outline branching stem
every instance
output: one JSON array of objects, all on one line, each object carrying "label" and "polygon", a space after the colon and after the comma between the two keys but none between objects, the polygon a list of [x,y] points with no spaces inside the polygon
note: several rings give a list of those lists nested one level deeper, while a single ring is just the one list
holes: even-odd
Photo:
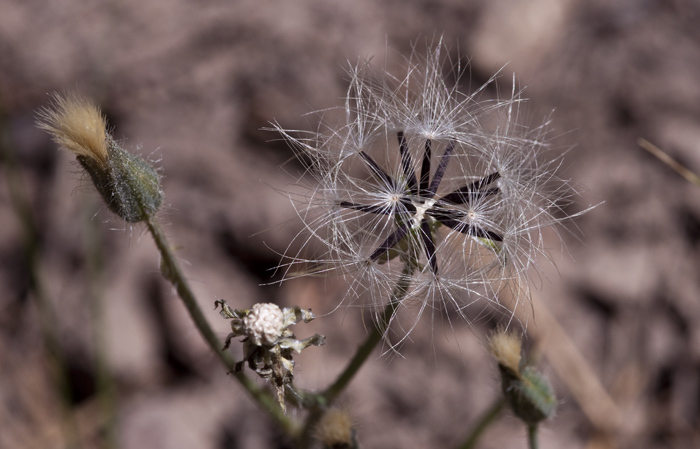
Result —
[{"label": "branching stem", "polygon": [[387,329],[392,317],[395,313],[398,305],[405,298],[409,288],[414,269],[410,264],[407,264],[392,294],[391,301],[386,307],[373,330],[368,336],[364,343],[359,347],[354,357],[333,384],[324,391],[323,396],[329,406],[345,388],[367,359],[377,345],[382,339]]},{"label": "branching stem", "polygon": [[325,411],[344,390],[382,339],[400,303],[406,297],[416,266],[412,263],[407,263],[404,268],[398,281],[392,293],[391,300],[379,317],[376,325],[363,344],[359,346],[354,356],[332,385],[316,398],[317,407],[309,414],[300,439],[300,447],[304,448],[309,446],[313,429]]},{"label": "branching stem", "polygon": [[297,434],[297,429],[293,422],[285,415],[274,397],[267,391],[261,388],[242,372],[236,372],[235,367],[236,362],[228,352],[222,350],[223,345],[209,324],[196,299],[158,222],[154,217],[149,216],[146,223],[151,234],[161,255],[161,270],[164,276],[172,283],[183,302],[198,330],[212,351],[217,354],[222,362],[228,370],[251,396],[256,401],[267,410],[280,427],[289,435],[293,437]]}]

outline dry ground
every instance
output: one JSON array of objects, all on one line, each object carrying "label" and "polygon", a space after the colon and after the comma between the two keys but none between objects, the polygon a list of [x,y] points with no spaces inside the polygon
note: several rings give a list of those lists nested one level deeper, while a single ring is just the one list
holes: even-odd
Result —
[{"label": "dry ground", "polygon": [[[542,430],[542,448],[692,448],[700,445],[700,191],[636,146],[640,136],[652,141],[695,170],[700,168],[700,5],[692,0],[539,0],[287,1],[283,0],[193,1],[138,0],[0,1],[0,138],[16,163],[3,156],[0,185],[0,448],[62,448],[61,417],[35,300],[38,284],[57,312],[53,322],[66,356],[84,447],[103,447],[105,420],[96,396],[98,355],[104,356],[117,387],[116,430],[120,448],[254,448],[287,447],[272,425],[205,348],[177,298],[160,277],[156,250],[140,225],[125,229],[82,184],[71,155],[58,151],[34,125],[36,109],[47,103],[49,91],[76,89],[101,103],[118,138],[127,138],[127,145],[161,160],[168,206],[165,217],[203,306],[223,337],[228,325],[210,308],[215,298],[225,298],[237,308],[265,300],[311,307],[320,314],[331,311],[343,287],[339,280],[302,280],[278,286],[260,287],[301,225],[293,221],[293,207],[277,191],[293,184],[298,166],[289,162],[291,151],[262,128],[275,119],[285,128],[308,129],[315,124],[304,113],[338,105],[346,87],[345,62],[372,55],[392,65],[416,43],[442,35],[454,58],[468,56],[472,81],[485,80],[504,64],[526,88],[534,121],[552,111],[559,145],[570,149],[564,175],[585,186],[579,204],[605,203],[573,222],[561,233],[569,254],[554,253],[557,269],[547,266],[538,294],[585,358],[593,374],[614,400],[622,419],[604,432],[605,412],[595,403],[581,406],[564,376],[554,360],[542,360],[562,401],[557,416]],[[355,416],[363,448],[453,447],[498,393],[496,371],[479,342],[491,322],[482,321],[474,330],[440,320],[417,330],[399,358],[372,358],[342,400]],[[333,378],[365,333],[358,309],[340,310],[298,330],[299,336],[319,332],[328,336],[328,346],[310,349],[298,359],[298,380],[306,388],[322,388]],[[506,414],[484,435],[479,448],[526,447],[523,426]],[[23,192],[37,225],[35,263],[40,278],[32,278],[23,225],[11,203],[11,186]],[[92,310],[100,303],[104,322],[96,324]],[[504,75],[496,84],[507,92],[511,75]]]}]

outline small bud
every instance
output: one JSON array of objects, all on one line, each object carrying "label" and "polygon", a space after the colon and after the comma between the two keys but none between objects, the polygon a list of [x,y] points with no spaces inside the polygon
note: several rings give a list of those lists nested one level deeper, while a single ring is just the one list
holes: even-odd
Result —
[{"label": "small bud", "polygon": [[538,424],[539,422],[553,417],[556,410],[557,401],[552,388],[549,382],[543,374],[539,372],[533,367],[528,366],[522,370],[522,376],[518,379],[514,379],[502,373],[502,386],[505,394],[515,415],[530,426]]},{"label": "small bud", "polygon": [[90,176],[95,186],[110,210],[129,223],[143,221],[156,212],[162,203],[163,195],[158,174],[154,168],[141,158],[127,152],[114,140],[107,130],[106,121],[98,107],[87,100],[72,93],[64,96],[54,93],[53,104],[48,108],[42,109],[39,113],[38,127],[49,132],[56,143],[74,153],[78,161]]},{"label": "small bud", "polygon": [[352,449],[358,447],[355,437],[355,431],[352,419],[348,412],[344,410],[334,408],[327,411],[316,426],[315,434],[324,449]]},{"label": "small bud", "polygon": [[540,421],[551,418],[556,410],[557,401],[552,388],[548,380],[532,366],[522,366],[521,352],[522,342],[515,334],[503,332],[497,332],[489,338],[488,347],[489,351],[497,361],[502,383],[502,391],[515,415],[529,426],[536,426]]}]

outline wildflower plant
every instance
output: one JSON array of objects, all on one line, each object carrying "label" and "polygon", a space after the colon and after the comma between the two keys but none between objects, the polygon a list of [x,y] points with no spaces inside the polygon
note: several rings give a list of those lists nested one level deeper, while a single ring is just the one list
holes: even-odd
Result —
[{"label": "wildflower plant", "polygon": [[[545,252],[541,230],[560,221],[565,214],[556,215],[569,192],[565,182],[550,190],[561,159],[547,159],[547,122],[531,129],[521,124],[520,115],[523,99],[514,84],[507,98],[484,99],[487,88],[496,84],[494,78],[468,95],[457,87],[465,69],[449,65],[454,84],[446,82],[442,68],[452,63],[444,55],[441,41],[423,58],[413,56],[406,60],[405,75],[398,77],[367,62],[352,67],[341,123],[323,122],[320,131],[305,133],[274,126],[291,144],[313,178],[313,184],[293,200],[306,232],[297,236],[303,252],[286,254],[286,279],[311,274],[342,274],[349,282],[346,304],[367,297],[377,323],[335,380],[321,392],[303,391],[294,384],[294,353],[326,342],[321,334],[298,340],[289,327],[316,318],[309,310],[266,303],[236,310],[220,299],[214,305],[231,324],[231,332],[222,344],[202,311],[156,216],[164,200],[159,173],[149,162],[124,150],[108,131],[104,117],[96,106],[76,94],[54,95],[52,105],[39,112],[38,126],[50,133],[58,144],[72,151],[111,211],[129,223],[143,222],[154,239],[161,256],[161,273],[174,287],[203,338],[239,383],[273,418],[298,447],[312,447],[314,438],[324,447],[359,447],[350,413],[333,408],[333,403],[391,329],[403,334],[391,347],[396,350],[426,311],[433,315],[447,309],[469,320],[467,309],[475,303],[490,304],[513,313],[513,305],[504,306],[498,298],[503,289],[511,289],[519,300],[527,295],[527,274]],[[490,350],[498,358],[506,398],[528,424],[533,442],[538,422],[553,415],[556,401],[549,385],[531,368],[520,364],[520,341],[499,347],[493,339]],[[415,306],[415,320],[406,327],[398,327],[397,313]],[[243,372],[246,365],[260,377],[273,384],[274,394],[257,384]],[[307,411],[303,424],[287,416],[287,402]],[[241,336],[243,358],[237,362],[227,350]],[[321,243],[321,253],[306,255],[312,239]]]},{"label": "wildflower plant", "polygon": [[[55,142],[75,155],[78,162],[90,177],[96,189],[110,210],[128,223],[144,222],[152,236],[161,255],[161,274],[171,282],[187,309],[194,323],[209,346],[219,357],[223,363],[254,399],[270,412],[282,429],[293,434],[292,425],[277,401],[264,390],[257,386],[239,370],[235,370],[237,365],[228,353],[220,350],[222,345],[201,309],[156,216],[164,197],[158,173],[149,162],[128,152],[117,143],[108,130],[106,121],[99,108],[87,99],[74,93],[54,94],[51,106],[39,110],[37,126],[51,134]],[[292,324],[283,316],[283,333],[288,332],[285,327]],[[311,318],[299,310],[301,320]],[[321,344],[322,338],[316,340]]]},{"label": "wildflower plant", "polygon": [[[350,68],[350,84],[342,111],[344,119],[337,125],[323,122],[319,131],[306,133],[274,127],[289,141],[315,180],[303,194],[292,198],[306,229],[297,238],[322,241],[323,253],[310,256],[304,253],[288,254],[287,276],[338,272],[350,279],[348,301],[361,296],[368,297],[379,321],[393,288],[409,267],[412,285],[395,308],[417,305],[417,318],[427,310],[453,309],[467,319],[466,308],[480,300],[501,307],[497,297],[502,288],[512,288],[518,293],[528,284],[522,281],[544,249],[540,230],[559,221],[555,215],[566,195],[564,189],[551,191],[549,186],[560,160],[542,161],[547,151],[547,122],[531,130],[520,123],[521,93],[514,88],[506,99],[481,99],[486,88],[495,84],[493,78],[474,92],[466,94],[444,80],[443,67],[450,61],[442,56],[443,47],[441,43],[430,50],[426,58],[407,59],[405,76],[396,77],[368,62]],[[464,71],[459,66],[452,73],[458,82]],[[404,330],[406,336],[415,324]]]}]

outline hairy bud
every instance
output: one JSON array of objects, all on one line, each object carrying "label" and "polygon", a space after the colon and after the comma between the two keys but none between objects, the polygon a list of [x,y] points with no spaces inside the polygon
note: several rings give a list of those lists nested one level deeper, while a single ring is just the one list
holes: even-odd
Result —
[{"label": "hairy bud", "polygon": [[106,121],[99,108],[87,100],[72,93],[64,96],[54,93],[52,106],[39,111],[38,127],[49,132],[56,143],[74,153],[80,165],[89,175],[95,187],[111,211],[128,222],[144,221],[158,210],[162,202],[163,196],[157,171],[145,160],[126,151],[115,141],[106,129]]},{"label": "hairy bud", "polygon": [[497,332],[489,338],[488,347],[489,351],[497,361],[504,395],[515,415],[529,426],[536,426],[539,422],[551,418],[556,411],[557,401],[552,388],[545,376],[532,366],[524,366],[520,354],[522,343],[520,339],[512,333]]}]

